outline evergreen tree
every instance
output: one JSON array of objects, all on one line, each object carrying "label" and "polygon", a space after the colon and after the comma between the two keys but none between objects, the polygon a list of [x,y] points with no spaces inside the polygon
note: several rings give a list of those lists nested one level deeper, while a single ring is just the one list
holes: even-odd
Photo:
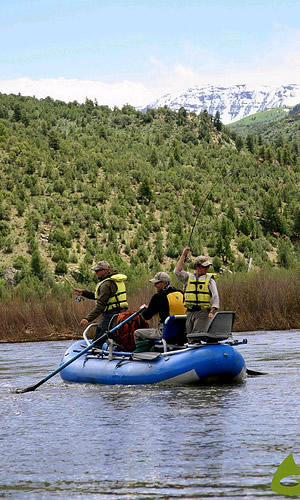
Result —
[{"label": "evergreen tree", "polygon": [[235,140],[235,144],[238,151],[240,152],[242,148],[244,143],[242,138],[239,136],[237,136]]},{"label": "evergreen tree", "polygon": [[151,165],[154,167],[157,165],[158,161],[158,157],[156,149],[153,149],[151,153],[150,160]]},{"label": "evergreen tree", "polygon": [[38,277],[41,277],[42,265],[41,257],[39,252],[37,249],[33,251],[31,259],[31,270],[34,275]]},{"label": "evergreen tree", "polygon": [[220,112],[218,111],[217,110],[214,118],[213,123],[217,130],[220,131],[222,130],[222,124],[220,116]]},{"label": "evergreen tree", "polygon": [[255,147],[254,138],[252,134],[248,134],[246,140],[246,146],[249,152],[253,154],[254,154]]},{"label": "evergreen tree", "polygon": [[60,148],[60,143],[58,135],[56,131],[54,130],[50,130],[48,134],[48,137],[49,147],[55,149],[53,150],[58,151]]},{"label": "evergreen tree", "polygon": [[142,199],[148,203],[153,199],[153,193],[148,179],[144,179],[141,184],[139,188],[139,193]]}]

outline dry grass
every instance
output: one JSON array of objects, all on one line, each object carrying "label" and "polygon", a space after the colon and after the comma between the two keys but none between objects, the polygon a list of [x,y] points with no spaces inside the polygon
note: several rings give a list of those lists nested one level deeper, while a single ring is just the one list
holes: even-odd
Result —
[{"label": "dry grass", "polygon": [[[80,319],[86,316],[89,311],[93,308],[93,301],[85,299],[80,302],[75,302],[74,298],[66,297],[58,300],[50,296],[42,300],[34,299],[30,301],[23,301],[19,298],[15,298],[8,300],[0,300],[0,342],[13,342],[74,339],[82,336],[83,328],[79,326]],[[142,304],[148,303],[154,291],[153,285],[147,284],[145,288],[129,298],[129,306],[132,311],[137,311]]]},{"label": "dry grass", "polygon": [[244,274],[236,274],[224,277],[218,281],[218,285],[221,301],[221,309],[226,310],[232,310],[236,311],[235,331],[272,330],[300,329],[300,311],[299,274],[280,270],[271,272],[264,272]]},{"label": "dry grass", "polygon": [[0,342],[38,341],[56,339],[72,339],[81,335],[81,330],[79,326],[80,318],[84,316],[84,303],[75,303],[74,299],[66,298],[58,300],[51,297],[47,297],[43,300],[39,300],[35,299],[29,302],[25,302],[17,298],[7,301],[0,301]]},{"label": "dry grass", "polygon": [[[221,302],[220,310],[231,310],[236,311],[235,331],[279,330],[292,329],[300,329],[300,310],[299,273],[281,271],[240,274],[221,276],[218,280],[218,286]],[[93,306],[93,301],[85,300],[79,303],[68,297],[59,300],[52,297],[46,297],[42,300],[34,300],[25,302],[18,298],[0,301],[0,342],[14,342],[73,339],[82,337],[82,329],[79,325],[80,320]],[[145,287],[135,293],[129,293],[129,309],[136,312],[143,303],[148,303],[154,291],[152,284],[147,283]]]}]

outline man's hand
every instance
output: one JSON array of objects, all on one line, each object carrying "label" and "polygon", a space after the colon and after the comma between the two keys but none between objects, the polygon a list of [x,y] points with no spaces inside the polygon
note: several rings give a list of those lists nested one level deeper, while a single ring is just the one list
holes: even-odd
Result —
[{"label": "man's hand", "polygon": [[186,257],[190,251],[190,247],[188,246],[187,246],[183,249],[182,256]]},{"label": "man's hand", "polygon": [[85,318],[83,318],[80,322],[80,326],[84,326],[88,324],[89,323],[87,319]]},{"label": "man's hand", "polygon": [[209,319],[212,319],[217,310],[216,308],[212,307],[208,315]]}]

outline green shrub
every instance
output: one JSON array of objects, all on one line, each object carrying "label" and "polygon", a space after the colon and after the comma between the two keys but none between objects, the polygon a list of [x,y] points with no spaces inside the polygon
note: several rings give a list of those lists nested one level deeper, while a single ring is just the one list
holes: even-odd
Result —
[{"label": "green shrub", "polygon": [[233,271],[236,272],[246,272],[248,269],[248,265],[244,258],[240,257],[238,257],[234,263],[233,266]]},{"label": "green shrub", "polygon": [[57,274],[62,275],[67,273],[68,272],[68,268],[66,262],[63,261],[63,260],[59,260],[61,261],[58,261],[55,267],[55,274]]},{"label": "green shrub", "polygon": [[253,252],[253,248],[254,248],[252,240],[247,236],[246,235],[242,235],[238,238],[237,243],[237,249],[241,252],[248,255],[252,252]]},{"label": "green shrub", "polygon": [[13,265],[16,269],[21,270],[27,267],[28,265],[28,260],[23,256],[19,256],[14,260]]},{"label": "green shrub", "polygon": [[212,264],[215,271],[215,272],[219,273],[220,271],[221,266],[222,268],[222,261],[218,256],[214,256],[213,261],[212,259]]},{"label": "green shrub", "polygon": [[4,279],[0,278],[0,298],[1,300],[5,300],[9,298],[10,295],[8,290],[6,286],[6,283]]},{"label": "green shrub", "polygon": [[292,248],[290,242],[288,242],[283,240],[279,242],[278,247],[277,256],[278,264],[282,267],[288,269],[293,266],[294,258],[292,252]]}]

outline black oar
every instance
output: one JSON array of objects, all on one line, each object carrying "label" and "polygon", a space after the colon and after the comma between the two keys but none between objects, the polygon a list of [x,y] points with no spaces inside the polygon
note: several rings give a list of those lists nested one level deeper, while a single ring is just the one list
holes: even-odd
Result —
[{"label": "black oar", "polygon": [[[103,336],[94,341],[76,355],[71,359],[59,367],[54,371],[40,381],[34,385],[21,389],[16,389],[15,393],[24,393],[28,392],[33,391],[61,371],[70,364],[88,351],[97,344],[98,344],[101,339],[104,339],[107,334],[107,331]],[[112,333],[130,321],[144,310],[144,308],[133,314],[110,330],[109,333]]]},{"label": "black oar", "polygon": [[252,376],[267,375],[267,373],[256,371],[248,369],[246,369],[246,372],[248,376]]}]

